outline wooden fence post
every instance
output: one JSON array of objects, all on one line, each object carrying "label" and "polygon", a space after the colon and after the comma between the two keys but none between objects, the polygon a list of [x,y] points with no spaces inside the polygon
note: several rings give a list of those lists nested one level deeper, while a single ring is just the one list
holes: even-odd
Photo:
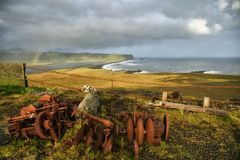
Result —
[{"label": "wooden fence post", "polygon": [[28,80],[26,74],[26,63],[23,63],[23,72],[24,86],[25,88],[28,87]]},{"label": "wooden fence post", "polygon": [[210,98],[208,97],[204,97],[203,107],[205,108],[209,108],[210,100]]},{"label": "wooden fence post", "polygon": [[168,93],[167,92],[163,92],[162,95],[162,102],[166,102],[167,100],[167,95]]}]

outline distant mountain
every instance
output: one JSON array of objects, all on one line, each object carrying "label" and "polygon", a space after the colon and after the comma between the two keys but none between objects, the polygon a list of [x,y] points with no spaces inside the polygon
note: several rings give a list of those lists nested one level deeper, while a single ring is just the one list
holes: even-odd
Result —
[{"label": "distant mountain", "polygon": [[128,54],[113,54],[93,53],[74,53],[60,52],[50,51],[46,52],[38,51],[32,51],[26,50],[19,48],[12,48],[14,49],[5,50],[1,50],[0,53],[0,62],[16,62],[20,63],[24,62],[33,64],[50,63],[67,63],[83,61],[96,62],[94,61],[101,62],[113,62],[117,61],[130,60],[135,58],[132,55]]}]

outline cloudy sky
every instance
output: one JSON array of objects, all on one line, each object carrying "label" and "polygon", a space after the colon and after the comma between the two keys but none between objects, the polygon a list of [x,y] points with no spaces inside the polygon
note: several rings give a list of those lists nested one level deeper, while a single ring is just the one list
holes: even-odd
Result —
[{"label": "cloudy sky", "polygon": [[87,51],[91,52],[122,53],[128,53],[140,57],[184,57],[188,56],[195,57],[215,57],[240,56],[240,0],[167,0],[163,1],[157,0],[0,0],[0,49],[17,48],[44,50],[52,50],[78,52]]}]

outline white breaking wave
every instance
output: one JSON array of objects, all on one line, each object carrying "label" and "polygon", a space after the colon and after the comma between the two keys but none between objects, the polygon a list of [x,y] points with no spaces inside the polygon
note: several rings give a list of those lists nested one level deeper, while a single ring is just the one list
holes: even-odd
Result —
[{"label": "white breaking wave", "polygon": [[110,63],[112,64],[107,64],[102,66],[103,69],[112,70],[117,70],[115,69],[119,70],[119,67],[118,69],[114,66],[119,63]]},{"label": "white breaking wave", "polygon": [[205,71],[204,74],[221,74],[223,72],[217,71]]},{"label": "white breaking wave", "polygon": [[140,72],[136,72],[132,74],[142,74],[153,73],[151,72],[146,71],[142,71]]},{"label": "white breaking wave", "polygon": [[109,64],[105,65],[101,68],[108,70],[117,71],[121,71],[123,69],[119,68],[116,68],[116,66],[113,66],[116,64]]},{"label": "white breaking wave", "polygon": [[[160,59],[154,59],[151,58],[147,59],[142,59],[130,60],[114,63],[104,65],[102,68],[105,69],[116,71],[132,71],[132,73],[139,71],[143,71],[144,72],[139,72],[135,74],[148,73],[166,73],[164,72],[171,73],[193,73],[214,74],[240,74],[239,69],[240,65],[239,62],[239,58],[237,59],[217,59],[219,58],[213,59],[186,59],[164,59],[158,58]],[[221,66],[224,65],[224,67]]]},{"label": "white breaking wave", "polygon": [[127,66],[136,66],[140,64],[135,63],[133,63],[137,61],[135,60],[126,60],[128,61],[124,61],[117,63],[119,64]]},{"label": "white breaking wave", "polygon": [[119,62],[103,65],[103,67],[101,68],[114,71],[119,71],[124,70],[120,67],[123,66],[135,66],[139,64],[134,64],[133,62],[137,61],[135,60],[129,60],[125,61]]}]

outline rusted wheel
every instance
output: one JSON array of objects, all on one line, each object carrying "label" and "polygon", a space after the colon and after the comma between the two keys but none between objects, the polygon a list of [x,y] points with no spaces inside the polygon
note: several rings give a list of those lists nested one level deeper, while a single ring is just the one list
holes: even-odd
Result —
[{"label": "rusted wheel", "polygon": [[138,143],[134,138],[133,143],[134,155],[135,159],[138,159],[139,149]]},{"label": "rusted wheel", "polygon": [[89,130],[86,136],[85,145],[85,147],[87,147],[91,144],[93,143],[93,139],[94,131],[92,127],[90,128],[89,129]]},{"label": "rusted wheel", "polygon": [[50,133],[50,135],[54,141],[56,141],[60,139],[63,135],[64,131],[64,123],[61,121],[65,119],[64,118],[61,112],[55,112],[53,115],[53,117],[51,121],[51,127],[49,131]]},{"label": "rusted wheel", "polygon": [[105,145],[103,147],[103,153],[106,154],[110,152],[111,152],[113,143],[113,137],[111,134],[107,141]]},{"label": "rusted wheel", "polygon": [[141,145],[143,141],[144,137],[144,126],[143,119],[141,118],[139,118],[137,122],[136,131],[136,139],[138,143],[138,145]]},{"label": "rusted wheel", "polygon": [[151,118],[147,118],[146,129],[146,140],[149,145],[152,145],[154,142],[154,123]]},{"label": "rusted wheel", "polygon": [[127,138],[130,144],[131,142],[132,144],[133,138],[134,130],[133,132],[134,129],[133,122],[132,118],[129,118],[127,122]]},{"label": "rusted wheel", "polygon": [[100,131],[97,136],[97,140],[95,146],[95,150],[96,150],[100,149],[104,142],[104,135],[102,131]]},{"label": "rusted wheel", "polygon": [[48,131],[44,126],[44,121],[50,120],[49,119],[49,118],[46,112],[42,112],[38,114],[36,118],[34,127],[36,131],[36,134],[40,137],[44,139],[45,139],[49,136],[49,132]]},{"label": "rusted wheel", "polygon": [[74,144],[77,145],[78,145],[83,138],[86,130],[86,125],[83,125],[78,131],[75,138],[74,139]]},{"label": "rusted wheel", "polygon": [[168,116],[167,112],[164,116],[164,123],[165,127],[164,136],[166,142],[168,142],[169,132],[169,125]]}]

